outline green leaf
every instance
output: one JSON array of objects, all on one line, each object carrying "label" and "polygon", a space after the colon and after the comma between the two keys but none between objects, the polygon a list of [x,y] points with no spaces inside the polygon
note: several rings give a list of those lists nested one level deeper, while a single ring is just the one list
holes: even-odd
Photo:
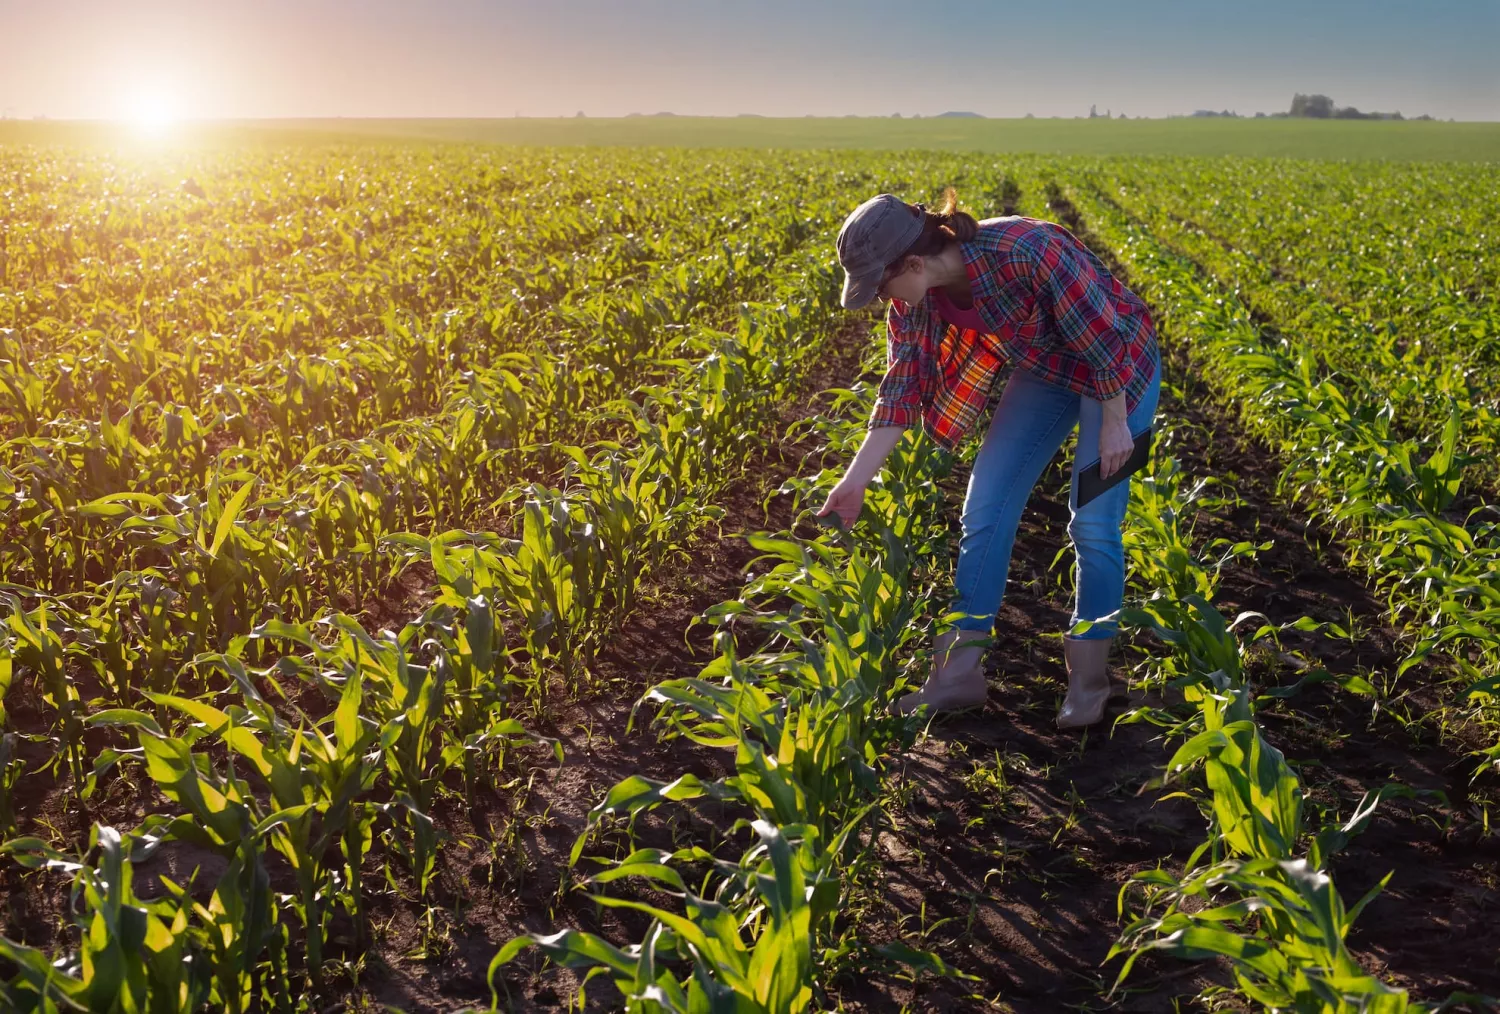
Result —
[{"label": "green leaf", "polygon": [[216,558],[219,551],[228,537],[255,483],[255,479],[250,479],[234,494],[225,506],[216,525],[213,541],[207,551],[209,556]]}]

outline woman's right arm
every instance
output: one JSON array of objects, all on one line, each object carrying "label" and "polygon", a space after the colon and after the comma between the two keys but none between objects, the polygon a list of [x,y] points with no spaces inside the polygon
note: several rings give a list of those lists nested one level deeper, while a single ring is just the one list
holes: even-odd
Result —
[{"label": "woman's right arm", "polygon": [[830,492],[818,515],[837,514],[846,528],[852,526],[859,515],[868,486],[877,474],[905,431],[905,426],[883,426],[868,430],[859,450],[840,481]]},{"label": "woman's right arm", "polygon": [[908,427],[916,424],[921,414],[921,384],[917,358],[919,333],[904,326],[904,312],[894,300],[887,314],[888,341],[887,350],[887,370],[879,386],[867,433],[855,457],[819,512],[819,517],[836,512],[847,527],[852,526],[861,509],[865,492]]}]

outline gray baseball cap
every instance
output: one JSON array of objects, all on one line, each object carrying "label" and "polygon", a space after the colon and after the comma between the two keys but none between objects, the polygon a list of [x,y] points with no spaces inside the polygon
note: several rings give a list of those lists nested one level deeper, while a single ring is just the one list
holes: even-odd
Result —
[{"label": "gray baseball cap", "polygon": [[923,211],[888,193],[883,193],[864,202],[847,217],[839,233],[836,246],[839,260],[846,273],[841,299],[842,306],[851,310],[863,307],[872,300],[886,268],[905,252],[921,235],[925,216]]}]

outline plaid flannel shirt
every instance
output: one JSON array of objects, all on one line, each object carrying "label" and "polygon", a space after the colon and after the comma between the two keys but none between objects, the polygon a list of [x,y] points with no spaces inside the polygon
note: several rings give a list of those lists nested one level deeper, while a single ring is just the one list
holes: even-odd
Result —
[{"label": "plaid flannel shirt", "polygon": [[930,294],[914,305],[892,299],[887,312],[888,362],[868,427],[921,425],[929,437],[949,451],[955,450],[974,425],[989,398],[995,380],[1007,363],[1023,368],[1042,379],[1104,402],[1124,391],[1129,411],[1133,411],[1152,379],[1156,354],[1155,327],[1146,305],[1107,270],[1101,261],[1065,227],[1041,220],[1014,216],[983,221],[974,240],[960,244],[976,310],[989,327],[987,333],[946,323],[933,307]]}]

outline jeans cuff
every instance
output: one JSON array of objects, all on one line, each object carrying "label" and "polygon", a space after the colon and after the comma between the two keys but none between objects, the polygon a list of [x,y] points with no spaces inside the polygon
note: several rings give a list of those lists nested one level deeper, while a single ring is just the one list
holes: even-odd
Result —
[{"label": "jeans cuff", "polygon": [[1097,621],[1088,630],[1080,634],[1068,634],[1067,636],[1081,640],[1106,639],[1115,637],[1118,632],[1118,624],[1114,621]]}]

